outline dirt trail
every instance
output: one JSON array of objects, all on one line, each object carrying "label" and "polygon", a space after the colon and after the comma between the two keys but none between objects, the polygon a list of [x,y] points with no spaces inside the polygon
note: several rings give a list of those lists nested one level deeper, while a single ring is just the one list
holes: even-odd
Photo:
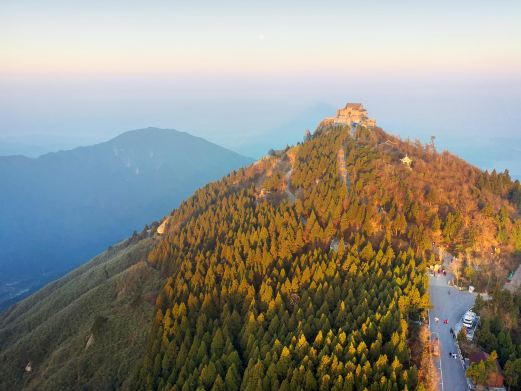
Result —
[{"label": "dirt trail", "polygon": [[296,198],[294,194],[291,192],[290,185],[290,180],[292,172],[293,169],[291,169],[285,174],[284,178],[285,178],[284,188],[285,186],[285,191],[288,197],[292,203],[294,203]]},{"label": "dirt trail", "polygon": [[344,183],[347,183],[347,169],[346,167],[344,153],[343,148],[338,149],[337,157],[337,161],[339,173]]},{"label": "dirt trail", "polygon": [[344,182],[348,189],[349,191],[350,185],[350,181],[346,166],[344,149],[340,148],[337,153],[337,162],[339,174]]}]

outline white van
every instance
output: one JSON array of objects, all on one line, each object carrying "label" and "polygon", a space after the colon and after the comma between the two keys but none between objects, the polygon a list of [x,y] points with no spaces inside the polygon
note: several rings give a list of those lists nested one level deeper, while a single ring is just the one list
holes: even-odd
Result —
[{"label": "white van", "polygon": [[474,323],[476,319],[476,313],[474,313],[474,312],[470,310],[466,312],[463,317],[463,324],[467,329],[471,329],[474,325]]}]

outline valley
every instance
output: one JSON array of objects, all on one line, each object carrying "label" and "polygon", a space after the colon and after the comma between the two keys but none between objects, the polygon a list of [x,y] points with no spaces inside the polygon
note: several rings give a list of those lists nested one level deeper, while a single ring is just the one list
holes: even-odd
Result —
[{"label": "valley", "polygon": [[154,239],[143,233],[140,237],[125,241],[111,248],[84,265],[47,286],[0,315],[0,364],[3,374],[0,378],[0,389],[53,390],[77,389],[80,383],[84,389],[100,390],[118,388],[128,389],[128,382],[145,347],[146,335],[142,330],[147,327],[152,316],[156,292],[164,282],[157,272],[145,263],[146,255],[153,245]]},{"label": "valley", "polygon": [[25,296],[27,296],[37,290],[48,282],[53,280],[59,277],[59,274],[48,273],[31,278],[14,280],[0,284],[0,310],[7,308]]}]

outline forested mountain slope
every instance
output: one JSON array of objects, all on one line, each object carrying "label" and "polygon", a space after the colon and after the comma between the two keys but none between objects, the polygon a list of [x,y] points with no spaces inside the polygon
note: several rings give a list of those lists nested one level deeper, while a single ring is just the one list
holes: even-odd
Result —
[{"label": "forested mountain slope", "polygon": [[102,251],[110,245],[131,235],[134,230],[141,230],[144,225],[167,214],[197,188],[226,174],[231,170],[250,164],[250,159],[197,137],[173,130],[149,128],[127,132],[105,143],[47,154],[35,159],[18,156],[0,157],[0,254],[0,310],[8,302],[19,299],[26,293],[50,281]]},{"label": "forested mountain slope", "polygon": [[146,347],[146,334],[142,331],[149,328],[154,312],[154,303],[157,292],[166,280],[146,263],[147,254],[153,246],[153,238],[136,236],[131,239],[115,246],[57,281],[52,283],[10,309],[0,316],[0,390],[98,390],[129,389],[129,380]]},{"label": "forested mountain slope", "polygon": [[[165,224],[166,232],[105,254],[99,259],[137,260],[147,275],[141,284],[103,283],[109,293],[104,297],[83,291],[80,272],[69,292],[50,286],[21,303],[2,320],[0,340],[5,340],[0,371],[14,374],[3,383],[37,389],[67,388],[72,389],[214,390],[287,389],[408,390],[424,388],[430,380],[416,323],[429,304],[425,267],[434,262],[444,248],[458,256],[463,278],[478,285],[501,286],[508,270],[520,264],[516,254],[521,248],[521,226],[518,215],[521,191],[519,182],[512,182],[507,173],[484,173],[447,152],[438,153],[433,146],[399,140],[376,127],[321,124],[303,144],[272,153],[259,161],[201,189],[172,212]],[[91,295],[104,304],[84,321],[80,305],[49,306],[72,292],[80,301]],[[66,340],[72,343],[61,347],[46,325],[59,318],[61,327],[72,330]],[[92,330],[101,325],[98,356],[88,360],[89,349],[84,350]],[[116,335],[116,341],[129,344],[128,353],[108,343]],[[154,309],[145,302],[154,292],[157,296]],[[33,362],[33,372],[24,372],[25,360]],[[401,162],[406,155],[412,159],[411,168]],[[139,343],[129,346],[134,331]],[[133,307],[134,299],[143,306]],[[73,357],[69,366],[65,357]],[[109,276],[107,281],[119,281]]]},{"label": "forested mountain slope", "polygon": [[[436,259],[432,248],[448,248],[469,262],[479,259],[486,270],[485,256],[493,247],[503,249],[503,259],[494,259],[495,279],[501,279],[503,264],[510,266],[518,261],[512,256],[521,246],[521,228],[516,207],[519,203],[519,183],[513,183],[506,174],[485,174],[449,153],[438,154],[433,147],[402,141],[375,127],[365,128],[322,124],[308,142],[278,153],[198,191],[172,214],[168,233],[150,254],[149,261],[169,277],[159,296],[147,354],[135,382],[136,389],[186,390],[197,389],[227,390],[274,389],[415,389],[428,375],[418,371],[419,359],[411,355],[410,342],[415,337],[408,320],[417,318],[429,305],[425,267]],[[407,154],[413,161],[411,169],[399,161]]]}]

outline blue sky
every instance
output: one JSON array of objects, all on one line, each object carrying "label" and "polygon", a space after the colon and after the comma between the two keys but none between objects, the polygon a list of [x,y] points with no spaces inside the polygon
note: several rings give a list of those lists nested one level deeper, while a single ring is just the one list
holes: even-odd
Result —
[{"label": "blue sky", "polygon": [[[272,137],[274,143],[293,142],[300,127],[312,127],[322,114],[349,101],[362,101],[384,129],[403,136],[424,139],[434,134],[447,146],[465,151],[485,145],[490,138],[521,139],[521,1],[454,1],[425,2],[403,1],[284,2],[81,1],[21,0],[0,5],[0,139],[26,143],[68,139],[70,144],[102,140],[129,129],[156,126],[185,130],[251,155],[261,154],[254,146]],[[290,127],[285,136],[282,129],[286,123]]]}]

